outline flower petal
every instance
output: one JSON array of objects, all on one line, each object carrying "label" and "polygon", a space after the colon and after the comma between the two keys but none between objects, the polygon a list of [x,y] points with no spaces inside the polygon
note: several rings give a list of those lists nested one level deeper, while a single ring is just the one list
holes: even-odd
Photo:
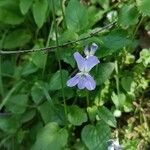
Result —
[{"label": "flower petal", "polygon": [[72,87],[78,84],[80,77],[79,75],[76,75],[67,81],[67,85],[68,87]]},{"label": "flower petal", "polygon": [[83,76],[81,77],[80,78],[78,84],[78,88],[80,89],[84,89],[85,87],[85,77]]},{"label": "flower petal", "polygon": [[74,57],[77,63],[77,65],[80,71],[84,71],[84,70],[85,66],[84,68],[85,64],[85,58],[83,58],[79,52],[75,52],[74,55]]},{"label": "flower petal", "polygon": [[86,88],[89,90],[94,90],[96,87],[96,83],[92,76],[90,75],[86,75],[85,80],[84,82],[86,83],[84,83]]},{"label": "flower petal", "polygon": [[85,71],[88,72],[96,65],[99,63],[100,63],[100,62],[96,56],[89,56],[86,60],[85,65],[86,63],[85,67]]},{"label": "flower petal", "polygon": [[84,50],[84,54],[87,56],[91,55],[90,54],[90,51],[89,46],[85,46]]},{"label": "flower petal", "polygon": [[98,49],[98,45],[96,43],[92,43],[90,50],[90,55],[94,55],[97,49]]}]

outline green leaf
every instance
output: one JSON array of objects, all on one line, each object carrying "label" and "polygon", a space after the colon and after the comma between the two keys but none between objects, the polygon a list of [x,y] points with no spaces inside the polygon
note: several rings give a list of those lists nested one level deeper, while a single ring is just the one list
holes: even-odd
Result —
[{"label": "green leaf", "polygon": [[52,114],[53,116],[54,114],[54,113],[52,109],[52,107],[49,102],[46,102],[44,103],[38,107],[38,109],[45,124],[51,121]]},{"label": "green leaf", "polygon": [[108,79],[109,79],[109,78],[112,73],[114,69],[114,63],[103,63],[105,64],[100,64],[98,68],[97,73],[95,73],[96,75],[96,81],[97,85],[101,85],[102,84]]},{"label": "green leaf", "polygon": [[14,1],[10,0],[1,0],[0,3],[0,22],[5,23],[3,24],[17,25],[23,22],[24,21],[24,17],[21,13],[17,2],[13,0]]},{"label": "green leaf", "polygon": [[26,15],[25,14],[27,13],[31,6],[33,2],[33,0],[20,0],[20,7],[22,14]]},{"label": "green leaf", "polygon": [[103,1],[99,0],[98,1],[98,3],[102,6],[105,11],[107,11],[109,8],[109,2],[110,4],[109,0],[101,0]]},{"label": "green leaf", "polygon": [[64,119],[66,119],[65,117],[64,108],[62,106],[58,105],[55,105],[57,106],[51,104],[48,102],[44,102],[43,104],[38,107],[38,109],[45,124],[47,124],[49,122],[56,122],[61,125],[65,125],[64,124],[66,120]]},{"label": "green leaf", "polygon": [[[60,90],[62,88],[61,81],[61,73],[62,72],[58,71],[52,75],[49,85],[50,86],[50,90]],[[62,70],[63,85],[63,87],[66,87],[66,83],[68,78],[68,72],[66,70]]]},{"label": "green leaf", "polygon": [[17,29],[11,32],[9,32],[8,36],[7,34],[4,40],[3,47],[5,49],[11,49],[15,48],[22,47],[26,44],[31,40],[31,35],[27,30],[23,29]]},{"label": "green leaf", "polygon": [[104,122],[102,121],[98,121],[100,122],[95,125],[97,126],[92,125],[88,125],[84,127],[81,134],[82,138],[83,141],[89,150],[106,150],[108,146],[108,141],[110,138],[110,129],[108,125]]},{"label": "green leaf", "polygon": [[124,93],[120,93],[119,95],[115,94],[115,92],[113,92],[111,98],[117,109],[120,108],[122,108],[124,106],[126,99],[126,97]]},{"label": "green leaf", "polygon": [[131,77],[123,77],[121,80],[121,84],[125,91],[126,90],[128,93],[131,89],[131,83],[133,82],[133,78]]},{"label": "green leaf", "polygon": [[10,133],[8,134],[12,134],[16,132],[20,125],[19,119],[15,116],[10,116],[12,117],[7,116],[9,117],[0,117],[0,129],[4,131],[5,132]]},{"label": "green leaf", "polygon": [[57,123],[51,123],[47,124],[44,128],[39,131],[36,138],[36,142],[35,143],[31,149],[32,150],[59,150],[63,149],[63,147],[67,144],[68,134],[67,130],[63,128],[60,128]]},{"label": "green leaf", "polygon": [[74,32],[78,32],[82,30],[86,29],[86,28],[88,25],[88,13],[85,7],[77,0],[70,0],[66,9],[66,21],[68,29],[74,31]]},{"label": "green leaf", "polygon": [[139,15],[137,9],[134,5],[123,5],[123,6],[120,10],[118,17],[118,20],[121,25],[126,26],[135,25],[138,21],[138,17]]},{"label": "green leaf", "polygon": [[78,126],[87,121],[87,114],[83,111],[84,110],[75,105],[71,106],[70,105],[68,112],[68,119],[71,124]]},{"label": "green leaf", "polygon": [[148,0],[136,0],[137,6],[140,12],[141,12],[145,15],[150,16],[150,1]]},{"label": "green leaf", "polygon": [[19,114],[20,113],[24,113],[25,112],[28,99],[28,96],[24,94],[17,94],[19,95],[15,95],[11,97],[10,97],[6,104],[6,108],[13,113]]},{"label": "green leaf", "polygon": [[94,122],[96,118],[96,116],[98,112],[97,106],[93,105],[95,106],[89,107],[87,109],[88,115],[91,121]]},{"label": "green leaf", "polygon": [[36,82],[35,83],[31,89],[31,94],[33,101],[37,104],[39,104],[44,96],[44,92],[43,91],[39,85],[39,84],[40,83]]},{"label": "green leaf", "polygon": [[33,12],[34,19],[38,27],[41,28],[43,25],[45,21],[46,17],[47,10],[48,8],[48,4],[47,0],[36,0],[35,2],[34,0],[32,12]]},{"label": "green leaf", "polygon": [[37,71],[38,69],[33,63],[29,62],[28,62],[25,64],[24,65],[22,69],[21,75],[25,76],[29,76],[28,75],[33,73]]},{"label": "green leaf", "polygon": [[120,30],[115,30],[109,33],[109,34],[104,36],[100,39],[102,42],[101,50],[98,52],[96,53],[100,56],[98,57],[104,57],[108,55],[110,55],[115,52],[119,52],[119,50],[126,46],[132,45],[130,44],[134,42],[132,41],[128,38],[128,35],[126,31]]},{"label": "green leaf", "polygon": [[98,116],[103,120],[109,125],[113,127],[116,127],[116,120],[114,116],[111,112],[112,111],[109,111],[106,107],[102,106],[100,107],[98,107]]},{"label": "green leaf", "polygon": [[47,58],[45,53],[41,51],[36,52],[32,53],[32,54],[31,58],[33,63],[39,68],[43,68],[45,65],[46,58]]},{"label": "green leaf", "polygon": [[21,123],[25,123],[32,120],[33,118],[36,114],[36,110],[32,109],[33,110],[29,110],[25,112],[22,116],[21,121]]},{"label": "green leaf", "polygon": [[66,49],[64,52],[63,49],[60,53],[60,59],[62,59],[65,63],[70,64],[74,69],[75,65],[75,62],[73,56],[74,50]]}]

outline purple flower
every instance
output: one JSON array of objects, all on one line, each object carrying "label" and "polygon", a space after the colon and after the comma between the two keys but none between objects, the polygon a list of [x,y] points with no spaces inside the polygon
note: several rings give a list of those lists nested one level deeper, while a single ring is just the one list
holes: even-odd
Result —
[{"label": "purple flower", "polygon": [[118,139],[114,140],[110,139],[112,140],[107,141],[111,143],[110,144],[108,147],[108,150],[122,150],[123,147],[119,144],[119,140]]},{"label": "purple flower", "polygon": [[67,81],[67,86],[72,87],[77,85],[79,89],[82,89],[87,88],[89,90],[94,90],[96,86],[96,83],[93,78],[89,73],[89,72],[93,67],[99,63],[99,61],[97,57],[95,56],[88,56],[85,58],[83,58],[79,52],[75,52],[74,55],[75,61],[76,59],[77,65],[78,67],[80,72],[76,74],[76,75]]},{"label": "purple flower", "polygon": [[93,56],[98,48],[98,45],[94,43],[92,43],[91,47],[87,46],[85,47],[84,52],[86,56],[86,57]]}]

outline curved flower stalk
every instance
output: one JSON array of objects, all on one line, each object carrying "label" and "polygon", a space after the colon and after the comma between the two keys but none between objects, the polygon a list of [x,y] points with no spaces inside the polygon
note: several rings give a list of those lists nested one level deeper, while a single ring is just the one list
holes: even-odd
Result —
[{"label": "curved flower stalk", "polygon": [[[91,45],[91,49],[89,50],[85,48],[85,51],[84,51],[86,55],[86,58],[83,58],[79,52],[75,52],[74,55],[74,57],[76,61],[78,68],[80,72],[78,73],[73,77],[67,81],[67,86],[72,87],[78,85],[76,86],[80,89],[84,89],[85,88],[89,90],[94,90],[96,86],[96,82],[95,81],[91,75],[89,73],[92,68],[99,63],[100,63],[100,62],[96,56],[93,56],[95,52],[93,51],[96,51],[97,47],[92,47]],[[94,42],[92,45],[94,46],[97,44],[93,45],[94,44]]]}]

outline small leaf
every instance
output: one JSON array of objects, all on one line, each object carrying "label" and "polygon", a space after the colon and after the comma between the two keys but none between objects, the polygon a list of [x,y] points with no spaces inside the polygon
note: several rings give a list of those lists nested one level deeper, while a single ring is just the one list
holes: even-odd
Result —
[{"label": "small leaf", "polygon": [[52,107],[49,102],[46,102],[44,103],[38,107],[38,109],[45,124],[46,124],[51,121],[52,114],[53,116],[54,114],[54,113],[52,109]]},{"label": "small leaf", "polygon": [[73,56],[74,51],[73,51],[69,49],[70,50],[61,51],[60,54],[61,52],[60,56],[60,60],[61,58],[65,63],[70,64],[74,69],[75,65],[75,62]]},{"label": "small leaf", "polygon": [[[61,73],[62,72],[58,71],[52,75],[49,85],[50,86],[50,90],[60,90],[62,88],[61,81]],[[66,83],[68,78],[68,72],[66,70],[62,70],[63,85],[63,87],[66,87]]]},{"label": "small leaf", "polygon": [[10,117],[0,117],[0,129],[7,133],[12,134],[14,134],[17,130],[19,128],[20,124],[19,120],[17,116],[12,116]]},{"label": "small leaf", "polygon": [[29,110],[25,112],[22,116],[21,121],[21,123],[25,123],[32,120],[33,118],[36,114],[36,110],[32,109],[33,110]]},{"label": "small leaf", "polygon": [[54,106],[56,105],[53,105],[46,101],[46,103],[45,101],[42,105],[38,106],[38,109],[45,124],[49,123],[50,122],[56,122],[60,125],[64,125],[65,121],[66,122],[65,118],[66,120],[65,116],[64,109],[62,106],[58,105]]},{"label": "small leaf", "polygon": [[3,47],[5,49],[10,49],[20,47],[22,47],[26,44],[31,40],[31,35],[27,30],[23,29],[19,29],[15,30],[11,32],[9,32],[8,36],[7,34],[4,40]]},{"label": "small leaf", "polygon": [[67,130],[63,128],[60,128],[57,123],[52,123],[54,122],[47,124],[44,128],[39,131],[36,138],[36,142],[35,143],[31,149],[32,150],[59,150],[63,149],[63,147],[67,144],[68,134]]},{"label": "small leaf", "polygon": [[109,2],[110,4],[109,0],[101,0],[103,1],[99,0],[97,2],[102,6],[105,11],[107,11],[109,8]]},{"label": "small leaf", "polygon": [[100,56],[98,57],[104,57],[112,54],[116,52],[119,52],[119,50],[126,46],[130,46],[128,45],[132,46],[130,45],[133,44],[133,40],[129,39],[128,36],[127,32],[123,30],[115,30],[109,33],[109,34],[104,36],[100,39],[102,42],[101,50],[96,53]]},{"label": "small leaf", "polygon": [[22,14],[26,15],[25,14],[27,13],[31,6],[33,2],[33,0],[20,0],[20,7]]},{"label": "small leaf", "polygon": [[112,73],[114,69],[114,63],[103,63],[105,64],[100,64],[96,74],[96,81],[97,85],[101,85],[103,83],[108,79],[109,79],[109,78]]},{"label": "small leaf", "polygon": [[3,1],[0,1],[0,22],[5,23],[3,24],[17,25],[23,22],[24,20],[24,16],[21,14],[18,3],[17,2],[13,0],[14,1],[10,0],[5,1],[7,0]]},{"label": "small leaf", "polygon": [[145,15],[150,16],[150,0],[136,0],[137,6],[140,12],[141,12]]},{"label": "small leaf", "polygon": [[47,0],[37,0],[35,1],[34,1],[33,5],[33,9],[32,10],[35,21],[38,27],[41,28],[43,25],[45,21],[46,17],[47,10],[48,8],[48,4]]},{"label": "small leaf", "polygon": [[24,65],[22,69],[21,75],[25,76],[29,76],[28,75],[33,73],[37,71],[38,69],[33,63],[29,62],[28,62],[25,64]]},{"label": "small leaf", "polygon": [[109,111],[106,107],[102,106],[100,107],[98,107],[98,114],[100,118],[104,120],[107,124],[113,127],[116,127],[116,120],[114,116],[111,112],[112,111]]},{"label": "small leaf", "polygon": [[108,145],[108,141],[110,138],[110,128],[105,122],[101,121],[98,121],[100,122],[95,125],[97,126],[92,125],[88,125],[84,127],[81,134],[82,138],[83,141],[89,150],[106,150]]},{"label": "small leaf", "polygon": [[39,88],[38,82],[36,82],[31,89],[31,94],[33,101],[37,104],[39,104],[44,96],[44,93],[40,87]]},{"label": "small leaf", "polygon": [[43,68],[45,64],[46,58],[46,54],[44,52],[40,51],[36,52],[32,53],[32,54],[31,58],[33,63],[39,68]]},{"label": "small leaf", "polygon": [[74,32],[78,32],[86,28],[88,24],[88,13],[85,7],[77,0],[70,0],[66,9],[66,21],[68,29],[74,31]]},{"label": "small leaf", "polygon": [[82,123],[87,121],[87,114],[83,111],[84,110],[75,105],[69,107],[68,115],[68,119],[71,124],[78,126],[82,124]]},{"label": "small leaf", "polygon": [[13,113],[18,113],[16,114],[21,113],[25,112],[26,108],[26,105],[28,100],[28,96],[24,94],[21,94],[17,95],[10,97],[6,104],[6,108]]},{"label": "small leaf", "polygon": [[124,93],[120,93],[119,95],[115,94],[115,92],[113,92],[111,98],[117,109],[121,108],[125,105],[126,97]]},{"label": "small leaf", "polygon": [[131,83],[133,82],[133,78],[131,77],[123,77],[121,80],[121,84],[125,91],[126,90],[128,93],[131,89]]},{"label": "small leaf", "polygon": [[120,20],[118,20],[121,25],[126,26],[135,25],[138,21],[138,17],[139,15],[137,9],[134,5],[123,5],[123,6],[120,10],[118,18]]},{"label": "small leaf", "polygon": [[95,105],[91,107],[86,108],[88,109],[87,110],[89,117],[92,122],[95,121],[96,116],[98,112],[98,110],[96,106]]}]

